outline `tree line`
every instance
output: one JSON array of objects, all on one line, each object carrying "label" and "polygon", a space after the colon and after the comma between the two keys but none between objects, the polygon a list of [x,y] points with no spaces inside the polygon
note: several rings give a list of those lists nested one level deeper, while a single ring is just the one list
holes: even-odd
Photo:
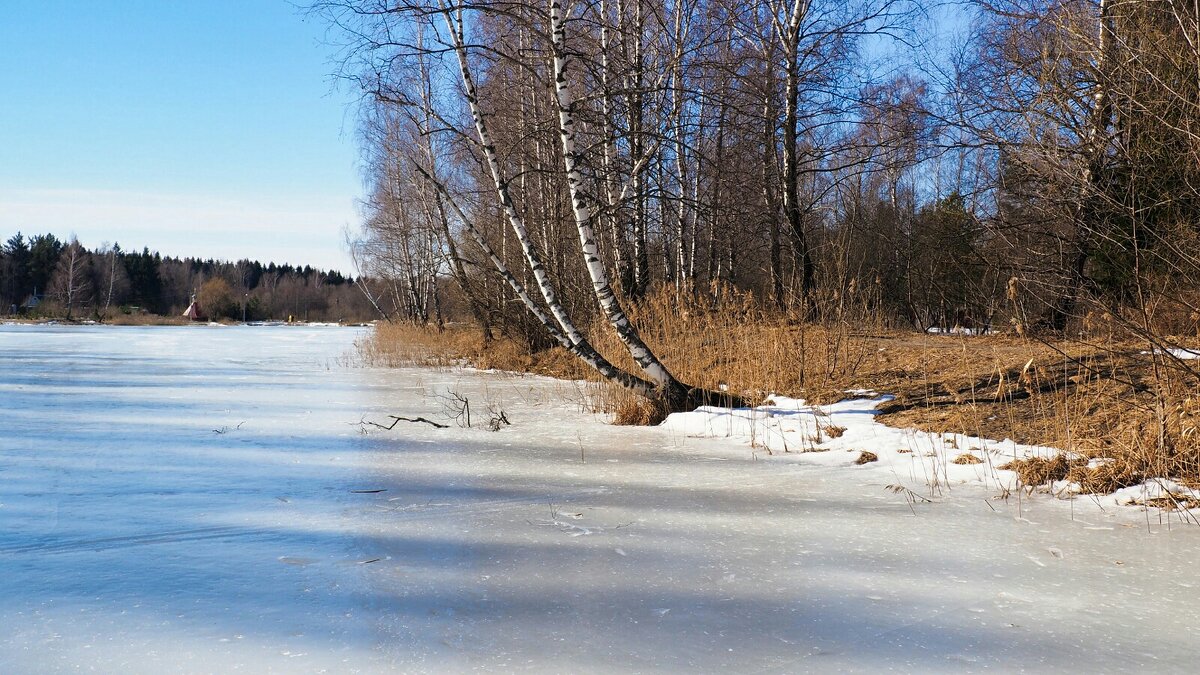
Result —
[{"label": "tree line", "polygon": [[[399,318],[427,323],[449,291],[486,331],[499,330],[535,345],[561,345],[608,378],[679,408],[712,396],[679,382],[646,344],[627,311],[652,292],[673,292],[697,302],[727,286],[751,293],[787,321],[843,321],[867,315],[893,326],[994,329],[1063,334],[1103,327],[1160,343],[1166,334],[1195,334],[1200,323],[1200,247],[1200,9],[1174,0],[993,0],[956,4],[952,36],[920,1],[867,0],[326,0],[312,6],[344,36],[341,74],[362,90],[361,135],[369,186],[364,227],[352,247],[362,273],[391,283]],[[615,331],[637,368],[620,368],[590,344],[595,330]]]},{"label": "tree line", "polygon": [[378,316],[359,287],[371,285],[367,280],[346,277],[339,272],[246,260],[234,262],[165,256],[147,249],[126,252],[116,243],[89,250],[73,237],[64,242],[51,233],[27,237],[18,232],[0,245],[0,313],[58,317],[107,319],[118,313],[146,313],[178,317],[195,298],[207,319],[293,319],[319,321],[364,321]]}]

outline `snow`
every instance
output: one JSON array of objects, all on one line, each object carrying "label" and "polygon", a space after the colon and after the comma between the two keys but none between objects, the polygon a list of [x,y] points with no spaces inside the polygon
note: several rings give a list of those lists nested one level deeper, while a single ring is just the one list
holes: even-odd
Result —
[{"label": "snow", "polygon": [[959,335],[970,336],[995,334],[995,330],[958,326],[954,326],[949,329],[935,326],[927,329],[926,332],[930,334]]},{"label": "snow", "polygon": [[[1177,348],[1170,348],[1165,350],[1160,350],[1156,349],[1154,353],[1159,354],[1168,354],[1180,360],[1189,360],[1200,359],[1200,350]],[[1144,355],[1152,353],[1148,351],[1143,351],[1140,353]]]},{"label": "snow", "polygon": [[[854,471],[918,492],[925,498],[937,498],[961,485],[987,489],[998,494],[1008,494],[1018,489],[1017,473],[999,468],[1012,460],[1033,457],[1054,457],[1059,449],[1018,444],[1008,439],[998,441],[954,433],[931,433],[890,427],[876,421],[877,407],[893,398],[858,389],[854,398],[827,406],[808,406],[804,401],[775,395],[763,406],[736,410],[708,407],[669,416],[663,426],[672,433],[691,439],[723,439],[722,449],[733,456],[769,456],[773,461],[825,467],[853,467]],[[1163,479],[1154,479],[1107,496],[1089,496],[1079,509],[1092,510],[1132,505],[1163,496],[1166,488],[1174,495],[1200,498],[1200,492]],[[1050,493],[1062,497],[1078,496],[1080,486],[1063,481],[1050,486]],[[856,464],[864,450],[877,458],[862,465]],[[1093,466],[1108,460],[1101,458],[1090,461]]]},{"label": "snow", "polygon": [[[970,439],[887,429],[873,418],[879,396],[816,409],[786,398],[754,411],[704,410],[653,428],[613,427],[585,411],[574,383],[460,370],[358,368],[349,354],[362,329],[323,327],[154,327],[2,326],[0,330],[0,626],[0,672],[460,672],[466,670],[556,672],[767,671],[1190,670],[1200,587],[1190,576],[1200,530],[1159,511],[1003,492],[1002,458],[1039,449]],[[363,430],[360,422],[392,415],[438,417],[440,395],[452,389],[466,396],[479,417],[502,408],[513,425],[497,432],[402,423],[391,431]],[[984,464],[949,463],[960,452],[976,452]],[[880,454],[875,464],[851,464],[863,448]]]}]

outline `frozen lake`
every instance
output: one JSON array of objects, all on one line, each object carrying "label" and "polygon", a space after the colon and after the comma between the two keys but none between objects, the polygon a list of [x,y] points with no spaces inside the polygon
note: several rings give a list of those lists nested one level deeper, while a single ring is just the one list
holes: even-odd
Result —
[{"label": "frozen lake", "polygon": [[[688,438],[663,428],[615,428],[580,410],[578,391],[569,383],[473,372],[353,367],[355,329],[280,327],[0,327],[0,673],[109,672],[611,672],[1074,671],[1193,670],[1200,651],[1194,628],[1200,620],[1200,527],[1166,526],[1136,509],[1085,510],[1047,499],[997,501],[983,489],[961,488],[932,504],[913,504],[883,488],[887,481],[852,467],[779,462],[721,440]],[[477,428],[440,430],[418,423],[364,433],[359,421],[393,414],[437,418],[448,390],[469,397]],[[493,434],[479,423],[490,407],[504,410],[513,425]]]}]

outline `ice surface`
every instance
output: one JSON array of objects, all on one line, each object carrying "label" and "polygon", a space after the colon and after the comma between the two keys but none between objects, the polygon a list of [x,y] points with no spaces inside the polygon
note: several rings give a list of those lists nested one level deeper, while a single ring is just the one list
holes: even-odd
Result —
[{"label": "ice surface", "polygon": [[[542,379],[451,370],[349,368],[346,356],[359,330],[329,327],[140,328],[2,326],[0,335],[0,672],[451,672],[468,670],[558,672],[760,672],[1041,670],[1189,670],[1194,666],[1200,589],[1192,574],[1200,530],[1153,511],[1013,493],[1004,501],[999,485],[953,473],[987,465],[951,466],[936,490],[904,453],[882,453],[880,463],[854,466],[855,450],[921,442],[913,433],[879,429],[861,401],[816,414],[798,401],[777,400],[772,413],[709,411],[700,431],[685,418],[650,429],[612,427],[580,409],[576,386]],[[477,420],[501,407],[513,423],[499,432],[410,424],[362,433],[359,421],[395,415],[436,417],[447,389],[467,396]],[[826,435],[768,453],[712,423],[793,436],[808,416]],[[957,450],[930,446],[930,463]],[[831,448],[799,456],[803,443]],[[886,489],[901,484],[921,498]]]}]

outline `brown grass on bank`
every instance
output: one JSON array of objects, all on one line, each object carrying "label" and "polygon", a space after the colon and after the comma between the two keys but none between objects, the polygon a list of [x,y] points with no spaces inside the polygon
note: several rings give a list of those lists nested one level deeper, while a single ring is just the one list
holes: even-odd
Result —
[{"label": "brown grass on bank", "polygon": [[[804,396],[811,400],[838,400],[846,388],[859,381],[855,376],[872,355],[871,336],[880,334],[882,328],[860,311],[852,323],[848,321],[819,324],[801,321],[762,306],[750,295],[724,288],[690,291],[665,288],[651,295],[628,311],[645,341],[680,380],[694,386],[716,391],[723,387],[756,401],[770,394]],[[598,349],[610,356],[617,365],[633,371],[637,368],[614,332],[605,323],[592,331],[591,339]]]},{"label": "brown grass on bank", "polygon": [[0,317],[5,322],[24,324],[44,324],[52,322],[60,324],[79,325],[146,326],[168,326],[187,325],[193,322],[183,317],[167,316],[151,314],[126,314],[117,312],[105,317],[98,318],[90,314],[66,319],[65,316],[47,315],[32,317],[25,316],[15,317]]},{"label": "brown grass on bank", "polygon": [[[1106,493],[1157,477],[1167,477],[1200,488],[1200,396],[1196,395],[1194,377],[1182,371],[1160,368],[1156,376],[1151,359],[1134,345],[1109,345],[1099,348],[1059,343],[1047,354],[1045,345],[1034,343],[1025,348],[1032,355],[1024,362],[997,359],[990,372],[981,364],[970,377],[943,371],[931,366],[929,382],[897,387],[898,399],[885,408],[887,424],[990,438],[1009,438],[1020,443],[1058,447],[1063,453],[1051,459],[1017,459],[1000,467],[1016,471],[1023,485],[1037,486],[1063,479],[1077,484],[1084,493]],[[966,354],[980,356],[989,341],[972,338]]]},{"label": "brown grass on bank", "polygon": [[[846,312],[817,325],[766,311],[747,296],[727,292],[690,294],[667,288],[630,310],[645,340],[683,382],[714,390],[723,385],[753,401],[774,393],[825,403],[848,397],[847,391],[861,389],[893,394],[897,398],[882,407],[882,421],[891,425],[1062,448],[1068,455],[1045,461],[1012,462],[1008,464],[1028,486],[1066,479],[1078,483],[1085,492],[1107,492],[1155,477],[1168,477],[1200,488],[1200,401],[1196,378],[1172,363],[1154,368],[1144,344],[1060,339],[1046,343],[1012,334],[979,336],[937,335],[885,329],[864,311]],[[561,348],[532,354],[524,345],[498,337],[485,346],[482,334],[474,327],[459,326],[438,330],[382,323],[362,350],[368,361],[382,365],[442,365],[461,364],[596,381],[595,374]],[[625,424],[657,423],[665,412],[618,388],[600,384],[589,389],[591,408]],[[607,325],[594,326],[589,338],[616,363],[635,372],[628,354]]]},{"label": "brown grass on bank", "polygon": [[485,341],[483,334],[477,327],[461,324],[449,325],[440,330],[434,328],[410,324],[379,322],[370,337],[358,345],[359,353],[368,364],[385,367],[418,366],[444,367],[458,365],[468,365],[478,368],[530,373],[575,380],[586,379],[592,375],[587,367],[561,348],[532,353],[524,346],[511,339],[500,337]]},{"label": "brown grass on bank", "polygon": [[182,317],[147,314],[126,314],[118,312],[104,319],[103,323],[110,325],[125,326],[164,326],[187,325],[193,322],[189,319]]}]

